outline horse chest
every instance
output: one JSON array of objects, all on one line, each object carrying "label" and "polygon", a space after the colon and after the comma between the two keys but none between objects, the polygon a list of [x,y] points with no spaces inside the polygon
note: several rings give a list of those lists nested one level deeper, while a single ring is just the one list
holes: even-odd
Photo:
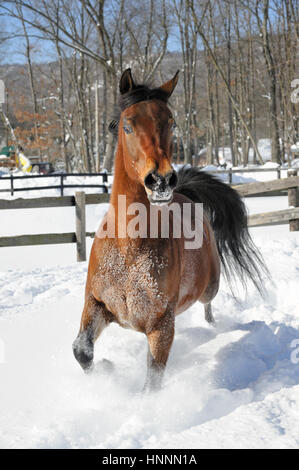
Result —
[{"label": "horse chest", "polygon": [[159,313],[163,313],[167,305],[167,301],[159,282],[159,278],[161,271],[165,266],[165,262],[148,250],[141,251],[133,257],[122,255],[118,249],[113,248],[107,251],[104,261],[101,262],[95,277],[94,287],[96,295],[105,305],[108,310],[114,315],[116,319],[122,326],[144,331],[149,327],[153,319],[155,319]]}]

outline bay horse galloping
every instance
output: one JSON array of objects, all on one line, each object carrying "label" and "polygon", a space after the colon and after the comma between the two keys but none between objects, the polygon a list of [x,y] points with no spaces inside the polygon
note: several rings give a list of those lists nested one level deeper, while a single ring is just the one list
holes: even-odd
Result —
[{"label": "bay horse galloping", "polygon": [[[218,292],[221,263],[228,279],[236,275],[245,285],[247,278],[251,279],[259,290],[262,284],[261,276],[264,266],[260,256],[248,233],[245,207],[237,192],[214,177],[196,168],[184,167],[176,174],[171,164],[172,150],[172,131],[176,124],[167,103],[178,81],[178,74],[158,88],[152,89],[145,85],[135,85],[131,73],[129,68],[122,75],[120,82],[120,118],[110,126],[118,135],[118,144],[115,159],[114,181],[108,211],[94,240],[90,256],[85,294],[85,303],[79,333],[73,344],[74,356],[87,373],[93,370],[94,343],[106,326],[114,322],[125,328],[130,328],[145,334],[148,341],[148,358],[145,390],[151,390],[160,388],[164,371],[174,337],[176,315],[183,312],[198,300],[204,304],[205,317],[208,322],[214,322],[210,303]],[[152,211],[160,213],[162,208],[172,203],[182,208],[189,203],[192,226],[202,231],[201,245],[195,248],[186,246],[186,237],[183,232],[179,237],[174,234],[174,213],[169,210],[169,233],[167,237],[163,236],[160,225],[156,237],[151,236]],[[129,207],[137,203],[146,209],[138,222],[147,222],[146,228],[140,236],[129,236],[126,229],[135,215]],[[195,209],[196,203],[202,203],[204,210],[200,227],[196,225]],[[114,227],[113,236],[105,233],[111,223]]]}]

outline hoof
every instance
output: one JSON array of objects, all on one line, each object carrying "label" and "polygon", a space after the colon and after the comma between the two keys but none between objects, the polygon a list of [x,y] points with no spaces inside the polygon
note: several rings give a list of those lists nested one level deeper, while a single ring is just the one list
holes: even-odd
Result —
[{"label": "hoof", "polygon": [[93,364],[93,347],[92,343],[83,342],[82,337],[78,336],[74,342],[73,345],[73,352],[76,359],[79,363],[85,372],[89,373],[91,371]]}]

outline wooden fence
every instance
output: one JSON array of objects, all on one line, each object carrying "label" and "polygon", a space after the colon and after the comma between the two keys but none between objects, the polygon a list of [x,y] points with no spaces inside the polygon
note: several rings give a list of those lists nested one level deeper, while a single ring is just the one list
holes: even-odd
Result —
[{"label": "wooden fence", "polygon": [[263,194],[264,195],[273,192],[283,191],[287,190],[288,196],[288,201],[289,209],[257,214],[252,215],[248,217],[248,225],[252,227],[283,224],[289,223],[290,231],[299,231],[299,176],[297,176],[297,170],[293,169],[288,171],[288,178],[278,180],[274,180],[266,182],[256,182],[235,186],[231,186],[235,189],[244,197],[254,196]]},{"label": "wooden fence", "polygon": [[263,173],[276,172],[277,176],[277,180],[281,178],[281,172],[284,171],[288,172],[288,171],[293,169],[289,167],[288,167],[279,166],[275,168],[256,168],[258,167],[251,168],[232,168],[226,169],[208,170],[209,173],[216,174],[227,174],[228,176],[228,183],[232,185],[232,178],[233,174],[254,173]]},{"label": "wooden fence", "polygon": [[[60,195],[64,197],[64,189],[69,188],[101,188],[104,193],[108,193],[108,178],[109,174],[105,172],[100,173],[68,173],[40,175],[33,175],[15,176],[12,174],[8,176],[2,176],[0,179],[0,183],[4,181],[9,181],[10,185],[10,188],[0,189],[0,192],[9,192],[13,196],[15,192],[39,190],[60,189]],[[40,186],[30,187],[15,187],[14,182],[19,180],[38,179],[43,179],[46,178],[59,178],[59,184],[53,185]],[[79,184],[68,184],[64,182],[69,176],[80,177],[96,177],[100,176],[102,179],[102,184],[93,184],[89,183]]]},{"label": "wooden fence", "polygon": [[68,207],[75,206],[76,214],[76,232],[60,233],[35,234],[4,237],[0,237],[0,247],[10,247],[35,245],[54,244],[77,243],[77,261],[86,261],[86,237],[94,237],[94,232],[86,232],[85,207],[86,204],[95,204],[109,202],[109,194],[86,194],[83,192],[76,192],[75,196],[52,197],[48,197],[28,199],[0,200],[0,209],[19,209],[38,208],[61,207]]},{"label": "wooden fence", "polygon": [[[76,211],[76,231],[67,233],[54,233],[30,235],[24,235],[4,237],[0,237],[0,247],[7,247],[31,245],[77,243],[77,261],[86,261],[86,237],[94,237],[95,233],[86,231],[85,208],[86,204],[95,204],[109,202],[109,194],[86,194],[83,192],[76,192],[75,196],[49,197],[26,199],[0,200],[0,210],[11,209],[36,208],[57,207],[69,207],[74,206]],[[290,231],[299,231],[299,177],[296,170],[292,170],[287,178],[265,182],[257,182],[239,185],[233,187],[244,197],[280,191],[288,191],[288,195],[289,209],[252,215],[248,217],[248,225],[252,227],[283,224],[289,224]]]}]

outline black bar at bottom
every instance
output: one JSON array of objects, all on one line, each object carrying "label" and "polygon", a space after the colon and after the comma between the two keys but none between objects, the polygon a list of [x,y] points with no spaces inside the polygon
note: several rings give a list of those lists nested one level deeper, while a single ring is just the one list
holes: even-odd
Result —
[{"label": "black bar at bottom", "polygon": [[128,469],[133,468],[164,466],[169,465],[174,466],[195,468],[198,467],[203,469],[208,468],[212,465],[220,464],[221,468],[225,468],[226,464],[230,470],[235,468],[239,470],[242,459],[246,458],[246,464],[253,465],[257,463],[257,459],[263,458],[267,459],[267,467],[272,464],[285,464],[285,460],[287,456],[284,450],[261,450],[239,449],[235,450],[205,449],[157,449],[123,449],[111,450],[107,449],[79,450],[63,449],[59,450],[4,450],[0,451],[0,457],[7,457],[11,468],[14,464],[20,463],[24,469],[25,464],[30,464],[31,468],[35,465],[40,467],[46,463],[49,465],[67,465],[68,469],[72,465],[83,465],[85,469],[89,464],[94,465],[93,469],[119,466]]}]

